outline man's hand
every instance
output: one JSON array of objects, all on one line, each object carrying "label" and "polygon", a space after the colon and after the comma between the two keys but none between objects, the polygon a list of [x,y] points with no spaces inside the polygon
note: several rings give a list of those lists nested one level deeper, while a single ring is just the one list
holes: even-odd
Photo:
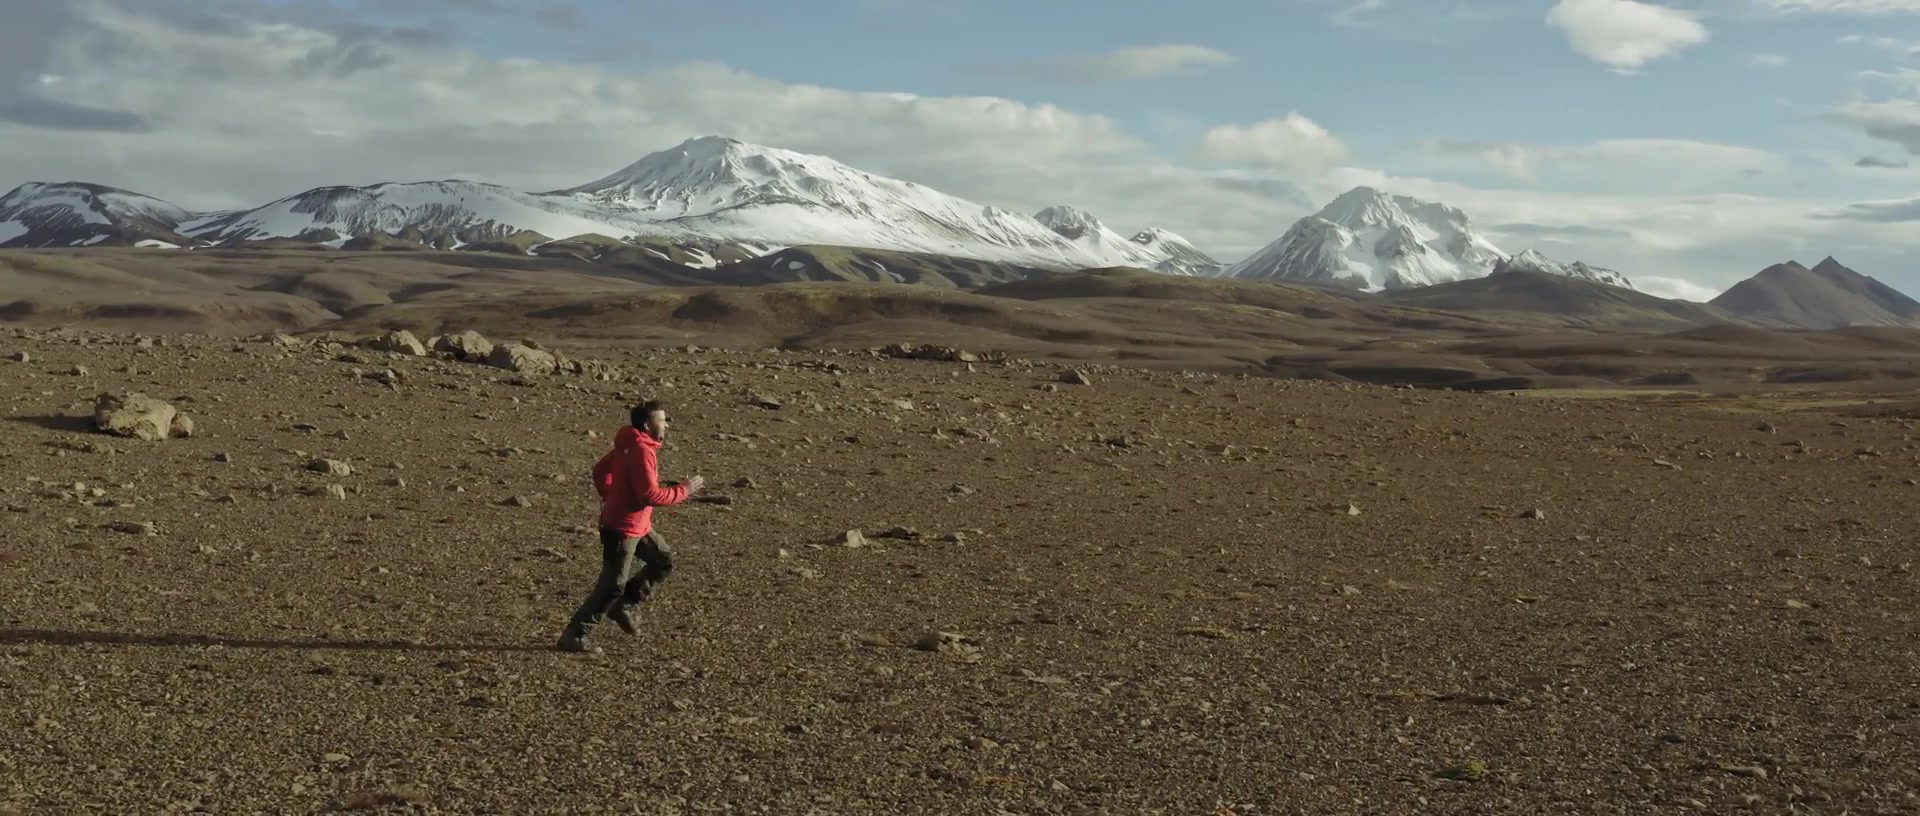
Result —
[{"label": "man's hand", "polygon": [[704,485],[704,478],[699,475],[694,475],[687,483],[689,490],[689,495],[700,492]]}]

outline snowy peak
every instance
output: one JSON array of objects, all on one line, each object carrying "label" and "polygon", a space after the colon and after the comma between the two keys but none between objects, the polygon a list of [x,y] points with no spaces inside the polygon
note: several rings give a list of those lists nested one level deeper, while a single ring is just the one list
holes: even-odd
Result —
[{"label": "snowy peak", "polygon": [[689,139],[675,147],[652,153],[608,176],[554,194],[580,196],[607,203],[647,210],[663,216],[698,214],[732,206],[790,200],[830,204],[847,203],[833,200],[844,197],[845,188],[863,188],[882,180],[827,158],[745,143],[718,135]]},{"label": "snowy peak", "polygon": [[1111,235],[1117,239],[1118,235],[1109,231],[1099,219],[1084,210],[1069,206],[1052,206],[1043,209],[1034,215],[1035,220],[1048,227],[1058,234],[1070,240],[1079,240],[1090,235]]},{"label": "snowy peak", "polygon": [[1496,264],[1491,274],[1504,274],[1516,272],[1535,272],[1585,280],[1630,289],[1634,288],[1624,275],[1614,270],[1590,265],[1579,261],[1563,264],[1548,258],[1536,250],[1528,249],[1516,255],[1502,260]]},{"label": "snowy peak", "polygon": [[1207,256],[1178,235],[1162,229],[1149,228],[1128,239],[1110,229],[1093,214],[1077,207],[1058,205],[1045,208],[1035,214],[1034,219],[1082,250],[1099,259],[1103,266],[1128,266],[1178,275],[1212,275],[1223,266]]},{"label": "snowy peak", "polygon": [[1457,208],[1361,186],[1343,193],[1313,215],[1302,219],[1277,241],[1226,271],[1227,275],[1245,278],[1313,281],[1371,291],[1429,285],[1485,276],[1505,254],[1475,232],[1468,216]]},{"label": "snowy peak", "polygon": [[144,195],[102,185],[75,182],[61,183],[29,182],[0,197],[0,247],[126,246],[146,242],[154,245],[181,246],[184,240],[174,230],[191,215],[187,211],[170,203]]}]

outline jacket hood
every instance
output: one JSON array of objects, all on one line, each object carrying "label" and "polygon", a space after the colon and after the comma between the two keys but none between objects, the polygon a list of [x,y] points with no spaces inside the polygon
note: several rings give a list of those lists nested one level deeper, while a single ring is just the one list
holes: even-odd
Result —
[{"label": "jacket hood", "polygon": [[643,446],[657,448],[661,445],[659,441],[631,426],[624,426],[617,431],[614,440],[615,447],[619,449],[625,449]]}]

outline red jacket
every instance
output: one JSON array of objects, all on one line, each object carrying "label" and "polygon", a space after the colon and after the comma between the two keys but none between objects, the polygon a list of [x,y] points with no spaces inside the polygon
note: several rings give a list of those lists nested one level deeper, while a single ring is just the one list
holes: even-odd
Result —
[{"label": "red jacket", "polygon": [[602,500],[599,526],[614,529],[629,537],[641,537],[651,532],[652,507],[677,505],[687,500],[690,490],[686,484],[661,488],[658,477],[657,454],[662,442],[628,425],[617,432],[613,449],[601,457],[592,468],[594,484]]}]

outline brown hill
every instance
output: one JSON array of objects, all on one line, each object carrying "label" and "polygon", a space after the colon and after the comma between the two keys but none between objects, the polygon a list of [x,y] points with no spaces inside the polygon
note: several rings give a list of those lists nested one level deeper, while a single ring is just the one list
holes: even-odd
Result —
[{"label": "brown hill", "polygon": [[1402,305],[1491,316],[1508,322],[1598,328],[1671,329],[1720,323],[1739,323],[1739,319],[1714,306],[1660,298],[1627,288],[1541,272],[1515,270],[1475,279],[1392,291],[1379,295],[1381,300]]},{"label": "brown hill", "polygon": [[1714,298],[1710,303],[1748,322],[1769,327],[1823,329],[1850,326],[1883,326],[1920,327],[1920,302],[1873,278],[1853,271],[1829,256],[1811,269],[1793,261],[1772,266]]}]

